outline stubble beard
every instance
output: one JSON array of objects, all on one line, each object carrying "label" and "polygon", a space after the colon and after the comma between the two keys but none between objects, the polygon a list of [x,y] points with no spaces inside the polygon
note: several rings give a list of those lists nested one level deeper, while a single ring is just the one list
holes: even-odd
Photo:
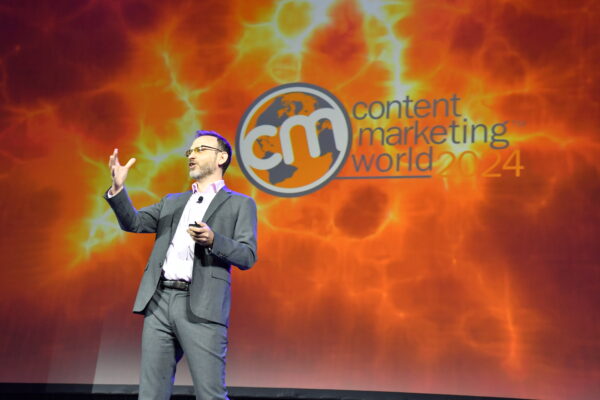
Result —
[{"label": "stubble beard", "polygon": [[198,168],[189,172],[189,177],[195,180],[200,180],[204,178],[213,174],[216,170],[216,168],[212,165],[205,165],[201,166],[198,166]]}]

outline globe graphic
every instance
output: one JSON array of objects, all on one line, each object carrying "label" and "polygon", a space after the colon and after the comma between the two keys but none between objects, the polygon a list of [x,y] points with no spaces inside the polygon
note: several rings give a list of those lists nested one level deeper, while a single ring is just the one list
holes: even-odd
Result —
[{"label": "globe graphic", "polygon": [[[269,125],[280,128],[284,121],[290,117],[297,115],[309,115],[320,108],[332,108],[326,101],[318,97],[307,93],[297,92],[295,93],[287,93],[276,97],[273,101],[258,117],[256,121],[256,126],[265,125]],[[336,148],[331,124],[324,120],[320,120],[316,127],[319,145],[321,152],[320,157],[331,154],[331,166],[337,159],[340,153]],[[286,164],[283,160],[271,169],[267,170],[268,174],[269,183],[276,184],[283,182],[296,174],[301,165],[294,165]],[[271,150],[274,140],[278,140],[278,138],[264,136],[256,140],[263,154],[261,158],[267,158],[273,154]]]}]

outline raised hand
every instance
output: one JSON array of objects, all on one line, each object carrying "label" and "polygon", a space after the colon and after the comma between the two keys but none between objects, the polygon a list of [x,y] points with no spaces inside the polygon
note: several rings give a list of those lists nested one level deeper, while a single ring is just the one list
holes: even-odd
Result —
[{"label": "raised hand", "polygon": [[118,149],[114,149],[114,153],[110,156],[108,165],[111,173],[112,179],[112,186],[110,190],[110,194],[113,195],[117,194],[122,188],[126,179],[128,172],[131,167],[136,162],[136,158],[131,158],[125,165],[121,165],[118,158]]}]

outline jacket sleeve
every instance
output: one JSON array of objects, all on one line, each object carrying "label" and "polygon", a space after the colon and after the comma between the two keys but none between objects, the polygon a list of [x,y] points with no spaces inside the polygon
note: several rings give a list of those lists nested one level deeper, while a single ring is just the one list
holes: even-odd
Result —
[{"label": "jacket sleeve", "polygon": [[131,201],[125,188],[124,188],[116,195],[110,198],[107,195],[108,191],[105,193],[104,197],[112,208],[116,216],[121,229],[128,232],[143,233],[156,233],[160,214],[163,205],[164,197],[160,202],[153,205],[136,210]]},{"label": "jacket sleeve", "polygon": [[211,251],[212,255],[216,256],[237,267],[243,270],[251,268],[257,260],[257,210],[255,202],[250,197],[243,197],[235,223],[233,237],[230,238],[214,231],[214,239]]}]

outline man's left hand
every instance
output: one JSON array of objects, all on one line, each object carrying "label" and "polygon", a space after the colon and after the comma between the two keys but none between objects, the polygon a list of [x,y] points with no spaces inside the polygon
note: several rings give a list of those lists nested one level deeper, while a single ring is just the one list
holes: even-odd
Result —
[{"label": "man's left hand", "polygon": [[214,233],[211,229],[206,223],[202,222],[197,223],[198,226],[190,225],[187,230],[188,233],[195,242],[205,247],[209,247],[212,246],[214,239]]}]

